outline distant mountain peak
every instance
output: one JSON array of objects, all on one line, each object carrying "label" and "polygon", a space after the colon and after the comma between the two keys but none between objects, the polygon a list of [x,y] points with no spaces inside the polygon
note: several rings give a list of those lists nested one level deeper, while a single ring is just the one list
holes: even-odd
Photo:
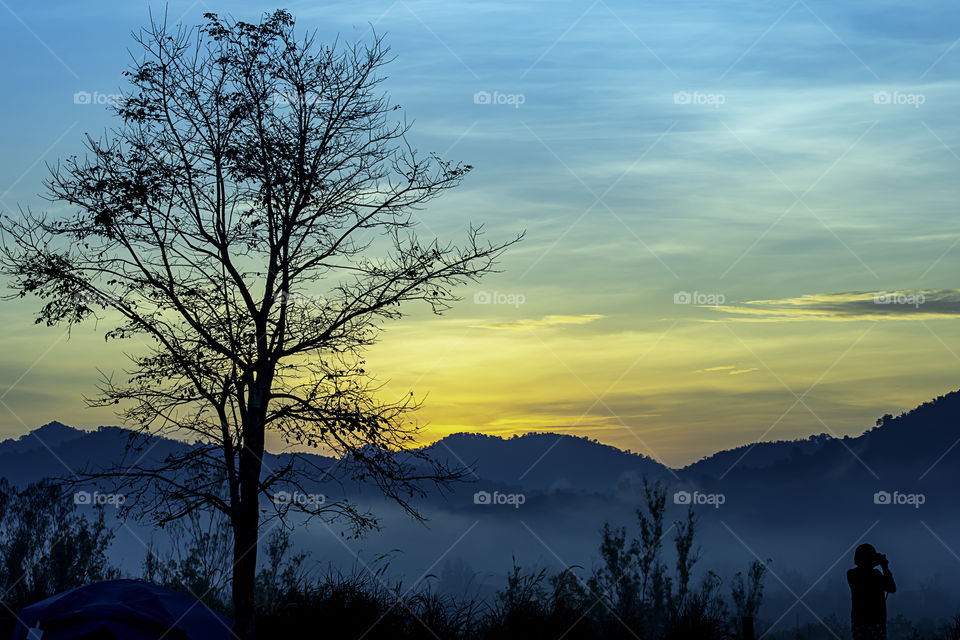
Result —
[{"label": "distant mountain peak", "polygon": [[868,433],[882,429],[897,429],[901,425],[912,420],[927,418],[934,415],[943,416],[950,416],[960,414],[960,390],[954,390],[934,398],[896,416],[888,413],[878,418],[874,427],[865,431],[864,435]]},{"label": "distant mountain peak", "polygon": [[551,443],[558,442],[573,445],[581,444],[590,447],[608,450],[627,455],[650,459],[649,456],[627,449],[621,449],[617,447],[586,436],[546,431],[531,431],[523,433],[506,436],[473,432],[457,432],[448,435],[423,448],[430,449],[439,444],[468,443],[507,443],[520,441],[528,443],[545,442]]},{"label": "distant mountain peak", "polygon": [[43,425],[33,430],[19,439],[21,440],[32,437],[53,436],[53,435],[75,437],[83,435],[84,431],[67,425],[58,421],[54,420]]},{"label": "distant mountain peak", "polygon": [[550,432],[530,432],[506,437],[476,433],[460,432],[445,437],[424,448],[429,453],[452,464],[469,465],[476,463],[475,473],[485,481],[545,490],[567,487],[579,491],[611,491],[621,484],[624,478],[649,474],[659,476],[667,472],[667,468],[647,456],[608,445],[588,437]]},{"label": "distant mountain peak", "polygon": [[54,420],[43,425],[16,439],[11,439],[0,442],[0,453],[20,453],[43,448],[54,448],[83,436],[88,432],[68,426],[58,421]]}]

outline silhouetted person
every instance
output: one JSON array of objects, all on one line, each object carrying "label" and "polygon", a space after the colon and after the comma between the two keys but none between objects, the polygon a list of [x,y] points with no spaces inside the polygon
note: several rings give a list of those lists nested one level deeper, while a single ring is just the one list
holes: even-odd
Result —
[{"label": "silhouetted person", "polygon": [[[854,560],[856,567],[847,571],[847,580],[851,590],[852,605],[851,614],[851,627],[853,640],[886,640],[886,600],[887,594],[896,592],[896,586],[885,555],[878,553],[871,544],[861,544],[855,551]],[[875,569],[877,565],[881,565],[882,571]]]}]

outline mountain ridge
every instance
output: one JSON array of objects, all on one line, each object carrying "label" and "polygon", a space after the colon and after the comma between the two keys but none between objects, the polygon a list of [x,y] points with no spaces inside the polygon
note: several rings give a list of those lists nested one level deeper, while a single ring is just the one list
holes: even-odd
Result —
[{"label": "mountain ridge", "polygon": [[[851,453],[867,467],[869,462],[890,466],[905,455],[933,467],[960,444],[960,396],[960,389],[940,395],[896,416],[886,414],[877,419],[876,424],[857,436],[836,437],[823,433],[800,439],[748,443],[719,451],[683,467],[669,467],[648,456],[602,443],[589,437],[538,431],[506,437],[472,432],[457,432],[420,448],[451,463],[473,467],[477,479],[549,492],[561,490],[594,491],[615,491],[620,484],[646,476],[721,479],[729,473],[743,476],[778,465],[793,468],[823,468],[828,461],[849,463]],[[121,453],[120,443],[131,430],[121,427],[101,425],[95,429],[79,429],[54,420],[16,439],[0,440],[0,476],[10,469],[34,469],[53,456],[62,467],[66,459],[81,459],[85,451]],[[192,445],[156,435],[150,446],[166,451]],[[318,453],[307,453],[318,458],[331,459]],[[278,458],[286,454],[270,454]]]}]

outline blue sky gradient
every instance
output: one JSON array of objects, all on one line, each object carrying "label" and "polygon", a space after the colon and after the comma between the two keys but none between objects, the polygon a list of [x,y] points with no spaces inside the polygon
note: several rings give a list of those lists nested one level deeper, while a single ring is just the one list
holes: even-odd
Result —
[{"label": "blue sky gradient", "polygon": [[[413,124],[415,146],[476,166],[463,185],[422,211],[423,235],[457,239],[470,221],[485,224],[490,237],[505,239],[526,228],[528,238],[505,257],[502,272],[463,292],[464,302],[442,319],[413,308],[411,318],[389,329],[368,360],[398,395],[410,389],[429,396],[422,414],[429,438],[460,430],[504,433],[552,429],[587,435],[679,465],[739,443],[822,433],[859,433],[876,419],[960,386],[958,203],[960,146],[956,117],[960,87],[960,6],[946,2],[680,2],[644,4],[598,0],[572,3],[429,2],[293,3],[282,5],[322,41],[369,39],[372,26],[396,54],[385,87]],[[79,91],[92,98],[120,92],[133,30],[166,10],[161,3],[35,3],[0,0],[0,104],[4,153],[0,154],[0,211],[15,215],[19,205],[56,212],[59,205],[40,199],[46,163],[79,152],[83,133],[99,135],[113,123],[104,105],[74,103]],[[94,393],[92,363],[106,370],[123,368],[123,344],[105,343],[93,324],[76,328],[68,341],[61,330],[32,325],[37,300],[1,303],[0,436],[14,436],[54,418],[78,426],[115,423],[111,415],[83,408],[80,393]],[[256,21],[270,4],[201,2],[166,4],[168,19],[196,25],[207,10]],[[480,292],[515,295],[523,304],[475,304]],[[883,303],[882,292],[900,293]]]}]

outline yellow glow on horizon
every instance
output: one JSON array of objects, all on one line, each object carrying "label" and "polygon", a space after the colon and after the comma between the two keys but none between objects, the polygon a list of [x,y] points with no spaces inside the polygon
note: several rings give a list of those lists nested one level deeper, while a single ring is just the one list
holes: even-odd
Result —
[{"label": "yellow glow on horizon", "polygon": [[[365,357],[368,369],[383,383],[383,400],[397,400],[413,391],[424,407],[411,416],[421,426],[424,445],[457,432],[480,432],[504,437],[533,432],[552,432],[583,436],[648,455],[672,465],[681,465],[718,450],[762,439],[789,439],[818,433],[857,434],[870,427],[877,416],[910,408],[957,387],[956,357],[943,347],[960,338],[960,327],[928,316],[923,322],[868,320],[825,325],[823,318],[777,323],[704,322],[712,313],[689,309],[690,316],[679,320],[668,316],[638,321],[611,312],[550,314],[484,309],[486,317],[471,316],[469,306],[447,316],[415,318],[391,325]],[[76,426],[119,423],[109,410],[83,409],[81,394],[94,395],[97,371],[90,363],[119,374],[126,364],[121,352],[138,347],[136,341],[106,343],[92,325],[77,328],[68,342],[59,330],[20,323],[0,344],[19,357],[8,361],[10,369],[28,370],[5,401],[21,409],[5,422],[4,437],[14,436],[54,419]],[[274,451],[283,448],[275,435],[267,440]],[[831,300],[832,296],[806,296],[803,300]],[[862,297],[847,295],[846,300],[864,301]]]}]

